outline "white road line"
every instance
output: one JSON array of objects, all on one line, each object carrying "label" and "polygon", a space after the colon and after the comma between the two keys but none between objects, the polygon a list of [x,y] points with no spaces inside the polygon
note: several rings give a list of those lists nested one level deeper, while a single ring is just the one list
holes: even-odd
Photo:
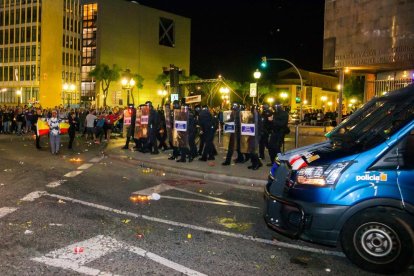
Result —
[{"label": "white road line", "polygon": [[79,171],[72,171],[64,175],[64,177],[74,177],[82,173],[83,171],[81,170],[77,170]]},{"label": "white road line", "polygon": [[197,199],[185,198],[176,197],[170,196],[163,196],[160,198],[172,199],[177,200],[194,202],[211,204],[229,206],[234,206],[239,207],[259,209],[259,207],[252,206],[239,203],[238,202],[230,201],[216,197],[214,197],[207,195],[190,191],[162,183],[162,184],[157,185],[149,188],[134,192],[131,194],[150,195],[156,193],[160,194],[166,191],[171,190],[175,190],[200,197],[211,199],[210,201]]},{"label": "white road line", "polygon": [[[131,252],[147,258],[187,275],[196,275],[201,276],[205,275],[164,258],[160,256],[137,247],[130,246],[124,242],[120,242],[112,238],[101,235],[99,235],[90,239],[70,245],[66,247],[53,251],[41,257],[32,258],[32,260],[52,266],[70,270],[89,275],[112,275],[111,273],[103,272],[98,269],[88,267],[84,265],[108,254],[125,249]],[[75,252],[75,248],[81,249],[81,252]]]},{"label": "white road line", "polygon": [[101,161],[104,157],[94,157],[96,158],[92,158],[91,160],[88,161],[92,163],[97,163]]},{"label": "white road line", "polygon": [[164,194],[161,198],[178,200],[183,201],[195,202],[202,203],[217,205],[226,206],[244,207],[247,208],[255,208],[260,209],[257,207],[249,206],[233,202],[229,202],[223,203],[225,202],[212,201],[202,200],[196,199],[182,198],[170,196],[165,196]]},{"label": "white road line", "polygon": [[1,218],[17,210],[19,208],[9,207],[3,207],[1,208],[0,209],[0,218]]},{"label": "white road line", "polygon": [[59,195],[46,193],[48,196],[87,206],[103,210],[136,218],[140,218],[145,220],[152,221],[185,228],[206,232],[210,232],[219,235],[247,240],[265,244],[273,245],[286,248],[295,249],[303,251],[322,254],[327,255],[343,257],[346,256],[341,252],[333,251],[297,245],[271,240],[264,239],[225,231],[183,223],[142,215],[116,209],[101,205],[80,200],[72,198]]},{"label": "white road line", "polygon": [[192,275],[205,276],[207,275],[188,268],[177,263],[171,261],[153,253],[144,250],[138,247],[135,247],[129,246],[129,251],[137,254],[143,257],[145,257],[151,259],[151,260],[182,273],[186,275]]},{"label": "white road line", "polygon": [[48,194],[44,191],[35,191],[30,193],[24,197],[19,200],[24,201],[33,201],[38,198],[39,198],[43,195]]},{"label": "white road line", "polygon": [[152,194],[153,193],[157,193],[159,194],[166,191],[173,189],[173,187],[169,185],[165,184],[160,184],[149,188],[134,192],[132,194],[148,195],[148,196]]},{"label": "white road line", "polygon": [[91,163],[86,163],[77,168],[77,170],[84,170],[88,169],[94,165]]}]

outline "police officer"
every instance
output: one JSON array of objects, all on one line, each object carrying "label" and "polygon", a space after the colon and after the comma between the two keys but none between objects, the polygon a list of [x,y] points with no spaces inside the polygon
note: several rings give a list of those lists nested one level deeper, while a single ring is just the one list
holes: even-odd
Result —
[{"label": "police officer", "polygon": [[[193,137],[195,130],[193,126],[194,122],[193,118],[191,123],[190,120],[189,116],[190,110],[189,105],[184,103],[183,105],[182,103],[181,113],[183,117],[181,117],[181,121],[182,120],[187,117],[188,118],[187,123],[187,130],[185,131],[179,132],[180,138],[181,139],[180,144],[181,144],[179,148],[181,158],[176,161],[179,162],[186,162],[187,158],[187,156],[190,163],[193,159],[191,156],[190,151],[187,145],[187,140],[188,142],[188,146],[190,143],[189,139],[191,134]],[[193,139],[193,143],[195,143],[195,136]]]},{"label": "police officer", "polygon": [[148,147],[151,154],[159,154],[157,143],[157,138],[156,136],[158,132],[159,123],[158,120],[158,114],[156,110],[154,110],[153,106],[151,101],[147,101],[145,104],[149,107],[148,129]]},{"label": "police officer", "polygon": [[128,111],[131,112],[131,123],[129,127],[128,125],[127,132],[126,143],[122,149],[129,149],[129,143],[132,136],[132,140],[133,139],[135,128],[136,114],[136,110],[133,105],[129,105],[128,107]]},{"label": "police officer", "polygon": [[190,108],[189,111],[188,131],[189,150],[190,150],[188,159],[190,163],[197,155],[196,135],[197,133],[197,119],[196,112]]},{"label": "police officer", "polygon": [[226,158],[222,165],[226,166],[231,164],[231,159],[234,151],[235,145],[236,142],[236,146],[237,156],[236,163],[243,162],[244,158],[240,150],[240,108],[239,104],[235,102],[232,106],[232,112],[230,116],[230,121],[234,121],[235,128],[234,133],[230,133],[229,141]]},{"label": "police officer", "polygon": [[214,146],[213,142],[214,138],[215,131],[214,133],[213,117],[208,108],[208,106],[204,105],[200,113],[199,120],[199,124],[204,137],[204,143],[205,143],[201,158],[199,158],[199,161],[215,160],[214,153]]},{"label": "police officer", "polygon": [[[180,103],[178,100],[174,100],[173,103],[173,109],[170,114],[171,129],[173,129],[174,123],[174,110],[180,110]],[[170,146],[171,146],[173,150],[172,155],[167,159],[171,160],[175,160],[180,154],[179,148],[173,145],[172,141]]]},{"label": "police officer", "polygon": [[275,103],[274,107],[273,105],[274,111],[272,117],[268,117],[271,122],[271,132],[270,136],[268,149],[271,163],[266,165],[271,166],[275,160],[277,154],[281,152],[281,147],[284,141],[284,137],[286,132],[286,130],[288,123],[288,113],[284,110],[282,105],[279,103]]},{"label": "police officer", "polygon": [[260,135],[259,146],[259,158],[263,160],[265,159],[265,148],[268,148],[268,145],[269,135],[271,131],[271,124],[268,117],[272,116],[272,113],[268,104],[264,104],[260,115],[261,125]]},{"label": "police officer", "polygon": [[166,125],[165,114],[164,112],[160,107],[157,112],[158,112],[158,130],[156,134],[156,137],[159,142],[158,147],[158,149],[163,149],[163,151],[167,150],[169,148],[166,143],[167,137],[167,129]]}]

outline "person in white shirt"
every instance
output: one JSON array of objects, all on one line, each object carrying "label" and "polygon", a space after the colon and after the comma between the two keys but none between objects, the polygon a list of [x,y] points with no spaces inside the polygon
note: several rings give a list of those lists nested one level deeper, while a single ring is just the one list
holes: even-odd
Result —
[{"label": "person in white shirt", "polygon": [[51,151],[52,154],[58,154],[60,145],[60,129],[59,124],[61,121],[57,116],[57,111],[53,109],[52,113],[52,117],[47,120],[47,122],[49,126],[50,131],[49,132],[50,143]]},{"label": "person in white shirt", "polygon": [[87,115],[85,120],[86,122],[86,130],[87,134],[86,138],[89,139],[90,139],[90,135],[95,141],[94,123],[97,118],[94,110],[91,110],[89,114]]}]

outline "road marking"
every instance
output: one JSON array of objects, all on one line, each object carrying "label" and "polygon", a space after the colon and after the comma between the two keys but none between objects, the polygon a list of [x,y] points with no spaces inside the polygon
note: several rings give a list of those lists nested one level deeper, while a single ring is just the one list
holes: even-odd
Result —
[{"label": "road marking", "polygon": [[88,161],[92,163],[97,163],[101,161],[104,157],[94,157],[96,158],[92,158],[91,160]]},{"label": "road marking", "polygon": [[11,207],[3,207],[1,208],[0,209],[0,218],[1,218],[17,210],[19,208]]},{"label": "road marking", "polygon": [[84,170],[88,169],[94,165],[91,163],[86,163],[77,168],[77,170]]},{"label": "road marking", "polygon": [[[98,269],[87,267],[86,264],[91,262],[113,252],[125,249],[129,251],[168,267],[186,275],[190,275],[201,276],[205,275],[176,263],[138,247],[130,246],[123,242],[118,241],[112,238],[101,235],[99,235],[90,239],[70,245],[60,249],[52,251],[41,257],[32,258],[32,260],[43,263],[47,265],[62,268],[89,275],[113,275],[107,272],[103,272]],[[82,252],[79,253],[75,252],[75,248],[82,248]]]},{"label": "road marking", "polygon": [[176,187],[163,183],[158,185],[138,191],[132,193],[132,194],[147,195],[151,195],[152,193],[156,193],[160,194],[163,192],[170,190],[176,190],[185,193],[205,198],[210,199],[209,201],[205,200],[186,198],[175,197],[171,196],[163,196],[160,198],[172,199],[177,200],[194,202],[211,204],[229,206],[234,206],[239,207],[259,209],[259,207],[252,206],[243,204],[236,202],[223,199],[190,191]]},{"label": "road marking", "polygon": [[60,186],[62,184],[68,180],[57,180],[59,181],[54,181],[47,184],[46,187],[53,188]]},{"label": "road marking", "polygon": [[48,194],[44,191],[35,191],[30,193],[24,197],[19,200],[24,201],[33,201],[38,198],[39,198],[43,195]]},{"label": "road marking", "polygon": [[236,238],[266,244],[273,245],[286,248],[295,249],[308,252],[316,253],[333,256],[345,257],[345,255],[341,252],[327,250],[292,244],[287,243],[273,240],[269,240],[261,238],[257,238],[250,236],[204,227],[183,223],[148,216],[144,215],[137,214],[130,212],[112,208],[105,206],[72,198],[54,194],[45,193],[45,195],[52,197],[87,206],[94,208],[132,217],[165,224],[180,227],[206,232],[210,232],[219,235]]},{"label": "road marking", "polygon": [[81,170],[77,170],[79,171],[72,171],[64,175],[64,177],[74,177],[82,173],[83,171]]}]

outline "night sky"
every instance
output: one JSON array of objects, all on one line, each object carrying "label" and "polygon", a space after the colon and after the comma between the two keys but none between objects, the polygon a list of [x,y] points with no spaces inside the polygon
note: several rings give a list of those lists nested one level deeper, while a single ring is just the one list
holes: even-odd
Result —
[{"label": "night sky", "polygon": [[[323,28],[324,0],[229,0],[190,1],[170,0],[140,0],[140,4],[160,9],[191,18],[191,61],[190,68],[191,74],[204,78],[216,78],[220,73],[224,78],[244,82],[251,81],[253,72],[258,68],[262,56],[288,59],[300,68],[317,72],[322,72]],[[270,79],[279,71],[290,67],[282,62],[272,61],[269,65],[265,77]]]}]

